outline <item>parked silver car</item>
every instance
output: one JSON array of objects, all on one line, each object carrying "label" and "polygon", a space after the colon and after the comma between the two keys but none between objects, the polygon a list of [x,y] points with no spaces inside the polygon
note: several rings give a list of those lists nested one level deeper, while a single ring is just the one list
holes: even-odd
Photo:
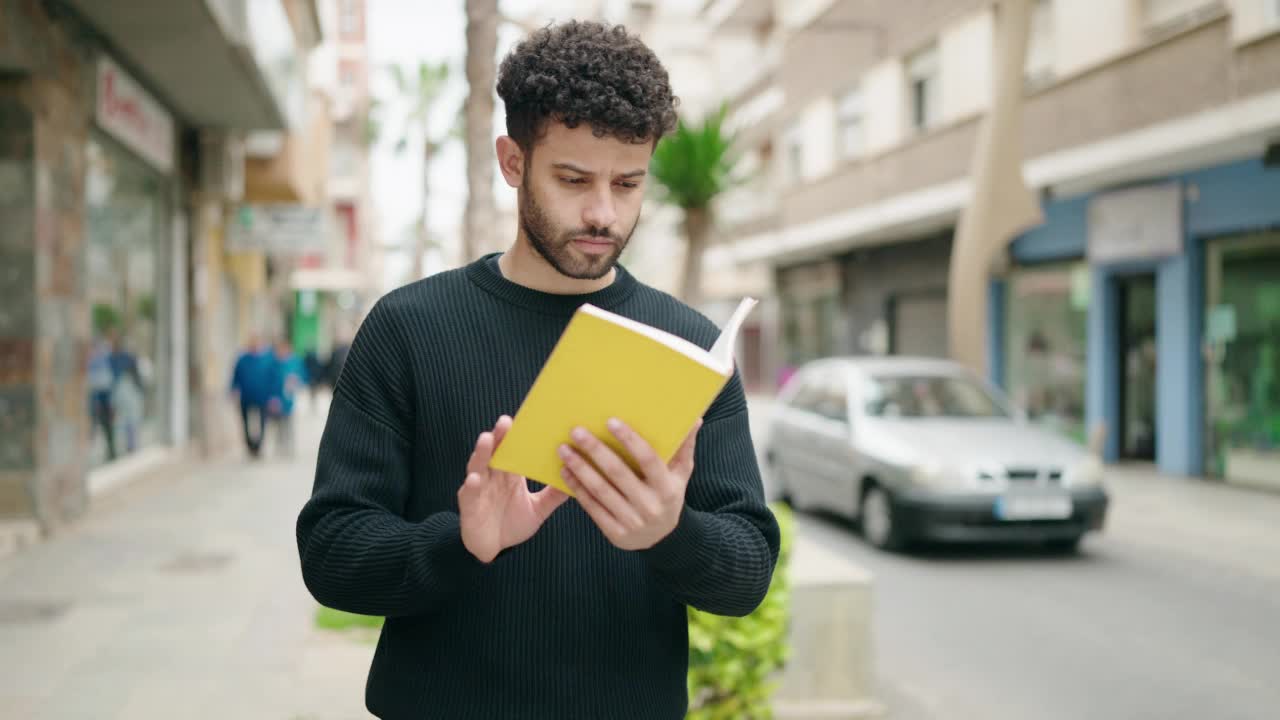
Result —
[{"label": "parked silver car", "polygon": [[955,362],[921,358],[887,357],[879,358],[834,358],[816,361],[801,368],[781,392],[764,454],[777,492],[799,509],[826,509],[860,521],[865,538],[875,546],[893,550],[914,541],[1022,541],[1046,543],[1064,551],[1074,550],[1084,535],[1103,526],[1109,498],[1102,485],[1102,467],[1096,457],[1072,441],[1031,425],[1009,406],[1000,392]]}]

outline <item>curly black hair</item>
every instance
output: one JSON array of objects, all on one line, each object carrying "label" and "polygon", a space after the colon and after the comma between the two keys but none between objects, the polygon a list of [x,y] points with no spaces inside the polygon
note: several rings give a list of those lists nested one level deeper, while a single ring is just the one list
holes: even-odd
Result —
[{"label": "curly black hair", "polygon": [[501,61],[496,89],[505,105],[507,132],[527,153],[542,135],[549,120],[553,119],[573,128],[586,122],[598,138],[608,136],[633,143],[655,142],[675,127],[677,99],[672,95],[668,74],[654,53],[643,42],[620,25],[607,25],[596,22],[571,21],[537,30],[519,44]]}]

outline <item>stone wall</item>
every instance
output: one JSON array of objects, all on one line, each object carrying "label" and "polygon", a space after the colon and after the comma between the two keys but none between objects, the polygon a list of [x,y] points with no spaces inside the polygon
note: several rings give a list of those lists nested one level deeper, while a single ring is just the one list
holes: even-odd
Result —
[{"label": "stone wall", "polygon": [[[10,29],[5,38],[23,38],[24,45],[8,44],[3,52],[12,57],[27,48],[37,49],[18,59],[27,72],[0,82],[0,168],[5,222],[3,248],[6,277],[0,293],[0,396],[16,429],[0,433],[0,513],[37,518],[47,531],[80,514],[87,504],[86,482],[89,427],[85,375],[90,336],[84,269],[85,217],[85,154],[92,110],[94,50],[88,38],[69,26],[44,14],[43,4],[21,0],[0,0]],[[14,491],[21,484],[25,497]]]},{"label": "stone wall", "polygon": [[20,82],[0,81],[0,217],[4,218],[0,225],[0,518],[29,517],[35,513],[33,494],[35,462],[34,431],[36,423],[34,357],[33,341],[36,335],[34,257],[34,129],[32,117],[22,97]]}]

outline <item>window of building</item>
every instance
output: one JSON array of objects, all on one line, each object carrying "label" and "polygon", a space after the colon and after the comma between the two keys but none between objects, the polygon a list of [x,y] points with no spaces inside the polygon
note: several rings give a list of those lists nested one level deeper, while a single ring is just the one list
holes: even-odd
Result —
[{"label": "window of building", "polygon": [[355,176],[359,169],[359,151],[352,143],[343,141],[335,141],[332,147],[331,164],[331,176],[335,178],[350,178]]},{"label": "window of building", "polygon": [[932,46],[910,57],[907,62],[908,93],[911,113],[910,118],[912,128],[918,132],[936,126],[941,117],[940,98],[940,68],[937,47]]},{"label": "window of building", "polygon": [[1036,0],[1032,9],[1028,46],[1024,71],[1027,84],[1032,87],[1043,85],[1053,79],[1054,69],[1054,46],[1053,5],[1052,0]]},{"label": "window of building", "polygon": [[340,27],[340,33],[345,36],[360,35],[362,28],[362,20],[361,13],[362,5],[360,0],[341,0]]},{"label": "window of building", "polygon": [[1274,486],[1280,479],[1280,231],[1216,240],[1208,246],[1206,302],[1203,337],[1206,348],[1206,409],[1209,473],[1226,479],[1249,484]]},{"label": "window of building", "polygon": [[99,466],[167,438],[165,404],[167,372],[167,355],[161,351],[167,338],[163,274],[167,261],[161,245],[164,238],[164,189],[162,179],[136,158],[109,141],[91,137],[87,149],[86,196],[86,271],[92,338],[87,367],[88,412],[90,416],[90,463]]},{"label": "window of building", "polygon": [[783,142],[785,158],[784,163],[784,170],[785,180],[788,185],[793,185],[802,182],[804,178],[804,145],[803,126],[796,120],[785,132]]},{"label": "window of building", "polygon": [[1084,262],[1016,270],[1007,280],[1006,387],[1015,404],[1025,410],[1029,418],[1082,443],[1086,442],[1085,397],[1087,318],[1090,299],[1089,268]]},{"label": "window of building", "polygon": [[865,151],[865,137],[864,104],[861,89],[854,89],[847,92],[841,99],[837,108],[837,120],[839,128],[839,137],[841,153],[846,159],[860,157]]}]

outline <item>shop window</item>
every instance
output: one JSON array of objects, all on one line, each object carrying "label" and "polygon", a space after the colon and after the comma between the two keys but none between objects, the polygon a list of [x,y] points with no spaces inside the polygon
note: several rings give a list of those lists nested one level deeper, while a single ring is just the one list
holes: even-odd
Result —
[{"label": "shop window", "polygon": [[1236,481],[1280,487],[1280,231],[1266,234],[1211,243],[1207,264],[1207,283],[1204,336],[1207,349],[1206,382],[1210,473]]},{"label": "shop window", "polygon": [[91,423],[91,464],[98,465],[128,454],[165,438],[162,397],[167,370],[163,352],[164,329],[161,272],[166,265],[161,251],[163,194],[161,180],[139,161],[107,141],[90,140],[87,150],[86,203],[86,272],[92,340],[87,367],[87,407]]},{"label": "shop window", "polygon": [[1008,279],[1006,318],[1006,383],[1009,395],[1032,419],[1082,443],[1086,441],[1085,414],[1085,388],[1088,308],[1090,303],[1089,269],[1083,262],[1041,268],[1017,270]]}]

